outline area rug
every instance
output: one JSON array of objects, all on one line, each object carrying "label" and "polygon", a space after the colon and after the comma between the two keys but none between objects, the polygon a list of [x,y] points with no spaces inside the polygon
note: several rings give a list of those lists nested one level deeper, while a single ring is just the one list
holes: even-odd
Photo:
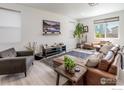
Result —
[{"label": "area rug", "polygon": [[66,53],[68,55],[69,55],[81,58],[83,59],[86,58],[92,54],[90,54],[82,52],[75,51],[71,51]]},{"label": "area rug", "polygon": [[47,58],[42,59],[41,62],[42,62],[49,66],[53,68],[55,67],[53,63],[53,59],[57,57],[59,57],[65,55],[69,55],[73,56],[84,59],[85,58],[86,58],[91,55],[93,55],[88,53],[76,51],[70,51],[68,52],[67,52],[63,54],[58,55]]}]

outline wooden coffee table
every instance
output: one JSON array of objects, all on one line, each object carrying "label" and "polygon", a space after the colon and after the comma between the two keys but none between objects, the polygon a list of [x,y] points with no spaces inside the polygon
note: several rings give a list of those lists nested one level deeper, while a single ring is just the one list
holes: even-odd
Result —
[{"label": "wooden coffee table", "polygon": [[83,76],[87,70],[87,68],[85,66],[77,65],[80,69],[80,72],[76,72],[73,74],[71,74],[66,71],[65,70],[64,65],[61,65],[57,67],[56,66],[55,70],[57,73],[56,85],[60,85],[59,84],[60,75],[63,76],[68,79],[71,83],[72,84],[74,85],[77,84],[78,81],[82,78],[83,78]]}]

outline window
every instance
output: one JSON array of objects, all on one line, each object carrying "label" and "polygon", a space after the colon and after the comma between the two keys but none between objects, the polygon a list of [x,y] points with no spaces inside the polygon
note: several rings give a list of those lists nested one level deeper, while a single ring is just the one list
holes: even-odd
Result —
[{"label": "window", "polygon": [[11,43],[20,42],[21,40],[21,12],[19,11],[8,9],[0,7],[0,43]]},{"label": "window", "polygon": [[119,17],[111,17],[113,18],[109,18],[97,20],[94,21],[95,27],[95,37],[98,38],[118,38],[119,24]]}]

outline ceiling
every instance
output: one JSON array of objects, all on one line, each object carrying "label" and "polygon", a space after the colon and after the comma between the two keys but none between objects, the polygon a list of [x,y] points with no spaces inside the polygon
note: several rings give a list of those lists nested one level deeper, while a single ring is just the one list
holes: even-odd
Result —
[{"label": "ceiling", "polygon": [[39,9],[48,11],[60,14],[71,17],[77,19],[82,18],[86,18],[100,15],[109,13],[118,11],[123,10],[124,10],[124,3],[99,3],[95,6],[89,6],[88,3],[34,3],[30,4],[23,4],[23,5]]}]

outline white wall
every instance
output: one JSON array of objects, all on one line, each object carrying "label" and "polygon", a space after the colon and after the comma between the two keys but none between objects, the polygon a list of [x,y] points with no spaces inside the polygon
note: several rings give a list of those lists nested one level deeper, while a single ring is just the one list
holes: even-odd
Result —
[{"label": "white wall", "polygon": [[124,11],[118,11],[120,12],[116,12],[108,14],[98,16],[90,18],[83,19],[77,20],[80,22],[84,24],[84,25],[88,25],[89,29],[89,31],[87,35],[88,36],[87,39],[88,37],[88,42],[91,42],[100,40],[102,39],[96,39],[95,36],[95,26],[93,22],[94,22],[94,20],[102,19],[112,17],[119,16],[120,18],[119,26],[120,24],[119,31],[119,39],[103,39],[105,40],[109,40],[115,44],[117,44],[124,45]]},{"label": "white wall", "polygon": [[[3,50],[11,47],[15,47],[17,51],[18,50],[22,50],[25,49],[24,46],[25,45],[29,42],[34,41],[38,42],[38,44],[46,44],[51,45],[55,43],[60,43],[62,42],[66,44],[67,45],[67,49],[69,50],[75,48],[75,43],[76,43],[74,38],[73,37],[72,33],[73,33],[76,21],[70,18],[57,14],[41,10],[35,9],[36,8],[27,7],[22,5],[12,4],[0,4],[0,7],[8,8],[16,10],[20,10],[22,14],[22,19],[21,42],[15,43],[0,44],[0,50]],[[61,30],[61,35],[55,35],[43,36],[42,33],[43,32],[42,29],[42,20],[48,20],[59,21],[61,25],[60,24]],[[7,39],[7,36],[6,37]]]}]

